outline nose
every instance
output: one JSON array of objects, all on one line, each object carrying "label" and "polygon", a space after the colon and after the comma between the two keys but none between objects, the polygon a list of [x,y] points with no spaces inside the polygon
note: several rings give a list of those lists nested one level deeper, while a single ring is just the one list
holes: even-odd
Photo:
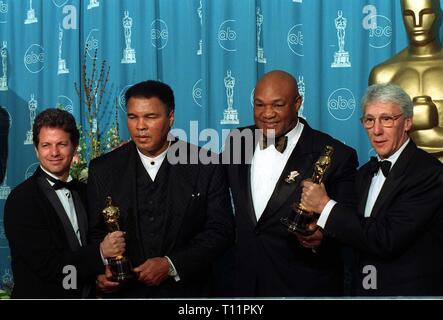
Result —
[{"label": "nose", "polygon": [[422,15],[419,14],[421,13],[414,12],[414,17],[413,15],[414,21],[414,25],[415,27],[419,27],[422,26]]},{"label": "nose", "polygon": [[136,129],[140,131],[146,130],[147,128],[147,126],[143,118],[139,118],[137,121],[136,125]]},{"label": "nose", "polygon": [[275,117],[275,112],[271,105],[270,107],[269,105],[267,106],[265,106],[265,108],[263,112],[263,117],[267,119],[271,119],[271,118]]},{"label": "nose", "polygon": [[51,156],[55,157],[59,155],[59,149],[55,144],[53,147],[52,145],[50,152],[51,150]]},{"label": "nose", "polygon": [[381,123],[377,118],[372,129],[375,135],[379,135],[383,134],[383,129],[384,129]]}]

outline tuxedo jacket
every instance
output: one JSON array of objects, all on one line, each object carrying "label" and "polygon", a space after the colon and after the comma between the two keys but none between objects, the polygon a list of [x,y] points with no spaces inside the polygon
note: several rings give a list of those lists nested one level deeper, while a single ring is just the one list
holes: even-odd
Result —
[{"label": "tuxedo jacket", "polygon": [[443,295],[443,183],[442,164],[432,156],[417,147],[411,140],[401,154],[388,175],[374,205],[370,217],[365,218],[364,213],[368,192],[372,177],[369,162],[361,167],[357,174],[356,185],[359,201],[357,212],[344,207],[339,203],[335,205],[331,212],[324,229],[325,234],[350,244],[358,250],[358,266],[356,273],[355,289],[357,295],[380,295],[387,296],[410,295]]},{"label": "tuxedo jacket", "polygon": [[[214,261],[233,243],[234,237],[233,216],[225,174],[221,165],[211,164],[203,164],[195,158],[202,149],[176,139],[169,147],[165,161],[169,161],[169,170],[166,201],[163,205],[165,209],[165,216],[161,249],[161,256],[168,256],[174,264],[180,278],[178,282],[171,278],[166,279],[157,289],[147,288],[138,292],[122,289],[121,295],[127,297],[185,297],[206,296],[210,294],[210,278]],[[119,207],[120,213],[119,223],[122,230],[126,231],[126,253],[134,268],[145,261],[142,248],[137,208],[136,171],[137,162],[141,161],[134,142],[129,143],[90,162],[88,184],[88,198],[95,220],[90,223],[96,226],[91,233],[91,237],[95,239],[103,237],[106,227],[101,213],[105,205],[106,196],[111,196],[114,205]],[[175,156],[184,157],[180,163],[173,163]]]},{"label": "tuxedo jacket", "polygon": [[[343,265],[340,246],[334,241],[324,238],[320,247],[314,252],[301,246],[295,236],[287,231],[287,227],[280,220],[291,215],[291,204],[300,200],[301,192],[301,181],[312,177],[315,163],[323,152],[326,145],[334,147],[332,162],[324,177],[324,181],[327,191],[351,206],[355,202],[354,181],[358,163],[355,150],[334,139],[328,135],[312,129],[304,120],[299,120],[305,125],[298,142],[290,156],[262,215],[257,222],[252,200],[250,178],[252,152],[246,152],[246,156],[242,156],[241,163],[226,165],[234,204],[237,232],[237,241],[235,247],[235,280],[236,288],[233,295],[246,296],[327,296],[343,294]],[[299,174],[291,184],[284,181],[292,171],[298,171]],[[230,144],[225,149],[235,156],[236,152],[232,150],[233,133],[230,135]],[[240,135],[257,127],[240,128]],[[240,152],[244,155],[246,144],[242,140]]]},{"label": "tuxedo jacket", "polygon": [[[79,243],[68,217],[56,193],[42,173],[40,166],[31,177],[16,187],[11,193],[6,201],[4,213],[4,221],[5,231],[11,252],[11,260],[14,283],[12,298],[79,298],[87,296],[87,289],[94,280],[96,274],[103,272],[103,264],[98,245],[86,246],[87,240],[87,213],[83,204],[86,199],[86,192],[84,184],[78,183],[78,191],[71,192],[74,201],[83,247]],[[71,283],[77,289],[65,289],[63,283]],[[65,266],[73,266],[76,271],[69,267],[64,270]],[[78,285],[74,284],[75,280],[69,280],[76,278]]]}]

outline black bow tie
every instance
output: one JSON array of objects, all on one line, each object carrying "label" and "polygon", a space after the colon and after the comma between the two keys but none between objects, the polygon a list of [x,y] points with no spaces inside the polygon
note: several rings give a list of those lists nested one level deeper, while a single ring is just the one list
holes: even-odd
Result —
[{"label": "black bow tie", "polygon": [[273,144],[277,151],[281,152],[282,154],[285,150],[287,146],[288,137],[284,135],[276,139],[269,139],[269,142],[266,136],[263,136],[263,140],[261,145],[261,149],[263,150]]},{"label": "black bow tie", "polygon": [[381,170],[384,176],[387,177],[389,173],[392,164],[390,161],[386,160],[382,161],[378,161],[376,157],[371,157],[370,160],[370,171],[371,175],[372,175],[376,174],[379,170],[381,167]]},{"label": "black bow tie", "polygon": [[78,182],[76,179],[72,179],[70,182],[66,182],[55,178],[49,175],[45,172],[42,169],[42,173],[45,178],[54,183],[52,187],[53,187],[54,190],[58,190],[64,188],[65,188],[71,191],[74,190],[78,189]]}]

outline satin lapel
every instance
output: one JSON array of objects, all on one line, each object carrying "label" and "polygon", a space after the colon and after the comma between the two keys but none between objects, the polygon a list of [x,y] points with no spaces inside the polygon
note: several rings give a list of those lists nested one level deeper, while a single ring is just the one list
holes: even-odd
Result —
[{"label": "satin lapel", "polygon": [[[320,153],[313,150],[312,146],[313,142],[310,133],[310,127],[305,124],[305,126],[298,142],[291,154],[285,166],[268,203],[259,221],[263,221],[272,216],[278,211],[283,204],[287,202],[288,198],[291,198],[291,203],[300,201],[301,188],[300,183],[303,180],[311,177],[313,170],[313,166],[320,154]],[[289,183],[284,180],[294,171],[298,171],[299,175],[293,181]]]},{"label": "satin lapel", "polygon": [[83,246],[87,245],[87,235],[88,229],[87,218],[87,214],[82,201],[79,195],[76,191],[72,191],[71,193],[73,197],[73,200],[77,218],[77,220],[79,228],[81,241]]},{"label": "satin lapel", "polygon": [[75,234],[74,230],[65,210],[56,193],[52,187],[49,183],[45,178],[41,176],[37,176],[36,179],[37,183],[51,204],[62,224],[71,250],[76,250],[80,248],[80,244]]},{"label": "satin lapel", "polygon": [[361,199],[358,204],[358,213],[364,216],[365,209],[369,191],[370,185],[371,185],[372,177],[369,172],[369,168],[367,165],[365,169],[364,167],[361,172],[361,179],[360,183],[361,197],[358,199]]},{"label": "satin lapel", "polygon": [[[253,203],[252,195],[251,182],[251,165],[253,154],[253,152],[247,152],[246,149],[247,145],[243,140],[241,149],[245,157],[241,164],[237,166],[239,170],[238,175],[239,173],[240,190],[244,190],[244,202],[246,209],[246,211],[250,217],[251,221],[254,226],[257,224],[257,220]],[[253,133],[253,147],[255,153],[255,147],[257,140]],[[251,129],[254,130],[255,128]]]},{"label": "satin lapel", "polygon": [[403,151],[398,158],[385,181],[381,190],[374,205],[373,209],[371,213],[371,217],[378,215],[382,206],[397,187],[402,180],[406,177],[407,168],[414,152],[415,152],[416,148],[415,144],[411,140]]},{"label": "satin lapel", "polygon": [[120,219],[124,226],[125,231],[129,232],[128,237],[133,241],[130,241],[132,247],[137,246],[137,251],[140,256],[142,251],[140,247],[141,242],[139,232],[139,225],[137,207],[136,170],[137,162],[141,160],[139,156],[134,143],[130,141],[130,144],[125,165],[121,167],[122,171],[120,172],[115,172],[114,175],[120,179],[114,182],[111,193],[115,198],[115,205],[119,207],[121,216]]},{"label": "satin lapel", "polygon": [[[191,202],[199,200],[201,190],[196,190],[200,166],[196,164],[170,164],[168,180],[168,190],[166,204],[166,216],[164,246],[167,253],[174,245],[184,216]],[[181,141],[178,141],[173,144],[181,144],[174,147],[184,148],[179,150],[183,153],[185,148],[190,152],[199,152],[198,151],[195,146],[191,146]],[[168,157],[166,157],[164,161],[168,161]],[[190,151],[189,147],[193,148]]]}]

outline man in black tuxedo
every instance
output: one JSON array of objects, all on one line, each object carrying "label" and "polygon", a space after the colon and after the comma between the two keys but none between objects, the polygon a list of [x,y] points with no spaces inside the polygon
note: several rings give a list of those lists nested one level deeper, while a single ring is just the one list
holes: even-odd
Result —
[{"label": "man in black tuxedo", "polygon": [[103,273],[104,267],[103,258],[116,256],[123,253],[125,244],[122,232],[115,232],[106,236],[100,244],[87,245],[88,219],[84,205],[86,198],[86,187],[78,181],[72,179],[69,173],[70,165],[79,141],[79,136],[74,117],[68,112],[57,109],[47,109],[36,116],[33,126],[33,140],[37,157],[40,163],[34,175],[16,187],[9,196],[5,204],[4,217],[5,233],[10,245],[14,283],[12,298],[84,298],[90,296],[93,282],[97,274]]},{"label": "man in black tuxedo", "polygon": [[362,101],[362,124],[377,155],[359,169],[355,185],[359,201],[357,210],[346,208],[331,194],[327,194],[322,185],[315,185],[307,181],[303,183],[302,204],[316,212],[321,213],[317,223],[326,235],[353,246],[358,254],[355,287],[357,295],[403,296],[408,295],[443,295],[443,165],[435,158],[417,147],[408,135],[412,125],[413,105],[409,96],[398,86],[391,84],[377,84],[369,87]]},{"label": "man in black tuxedo", "polygon": [[[134,298],[195,297],[208,297],[211,293],[212,264],[234,241],[233,217],[226,178],[222,166],[211,163],[204,165],[200,156],[211,157],[211,153],[170,136],[169,132],[174,122],[174,97],[172,89],[162,82],[149,80],[137,84],[128,89],[125,96],[127,109],[127,125],[132,141],[90,163],[88,186],[89,202],[93,212],[99,213],[104,206],[106,197],[111,196],[115,205],[120,209],[120,227],[127,232],[127,252],[137,279],[122,285],[109,280],[106,274],[98,277],[98,287],[106,293],[114,292],[112,296]],[[93,223],[97,227],[90,237],[100,239],[105,227],[101,215],[97,214]]]},{"label": "man in black tuxedo", "polygon": [[[234,249],[235,263],[235,288],[231,295],[255,297],[326,296],[343,294],[343,264],[340,245],[317,232],[310,236],[317,241],[308,245],[300,242],[288,229],[280,220],[291,215],[291,205],[300,200],[301,190],[300,182],[304,179],[312,176],[315,163],[323,152],[327,144],[334,148],[331,165],[324,178],[327,189],[343,202],[352,204],[354,200],[353,184],[357,165],[357,156],[355,150],[325,134],[313,129],[302,119],[297,118],[301,102],[296,81],[291,75],[283,71],[272,71],[263,76],[256,86],[254,93],[254,114],[255,126],[234,130],[228,138],[223,155],[223,162],[229,162],[227,169],[235,210],[237,233],[237,241]],[[275,136],[275,144],[267,143]]]}]

